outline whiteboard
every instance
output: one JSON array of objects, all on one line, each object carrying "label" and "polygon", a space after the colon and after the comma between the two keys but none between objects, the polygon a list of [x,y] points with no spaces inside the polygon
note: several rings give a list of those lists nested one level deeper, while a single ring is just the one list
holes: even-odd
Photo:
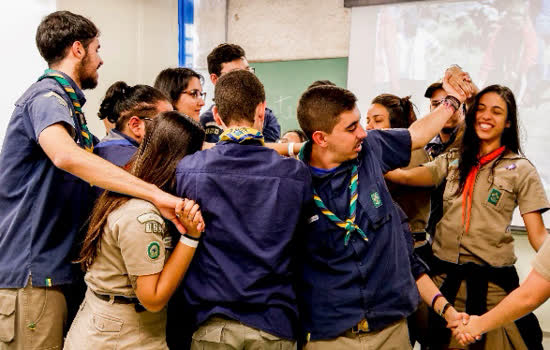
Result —
[{"label": "whiteboard", "polygon": [[[426,1],[391,5],[352,7],[348,81],[348,88],[358,96],[358,104],[365,122],[365,114],[372,98],[381,93],[391,93],[400,96],[412,95],[412,99],[419,111],[418,115],[422,116],[429,112],[429,100],[423,96],[427,86],[441,78],[445,68],[452,64],[458,64],[469,73],[480,89],[488,85],[497,83],[508,86],[514,93],[518,104],[523,152],[538,169],[547,194],[550,195],[550,90],[550,0],[485,0],[481,1]],[[512,225],[523,226],[521,216],[516,211]],[[545,225],[550,227],[550,213],[545,213]]]},{"label": "whiteboard", "polygon": [[17,1],[0,1],[0,42],[2,46],[2,55],[0,55],[0,64],[2,68],[2,78],[4,82],[0,87],[0,150],[3,144],[4,136],[16,101],[22,94],[43,72],[47,65],[40,55],[35,43],[36,30],[42,18],[56,9],[56,0],[21,0]]}]

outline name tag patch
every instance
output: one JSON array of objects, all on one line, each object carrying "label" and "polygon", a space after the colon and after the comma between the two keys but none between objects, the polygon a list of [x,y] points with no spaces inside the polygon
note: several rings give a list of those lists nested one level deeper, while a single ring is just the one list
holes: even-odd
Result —
[{"label": "name tag patch", "polygon": [[378,192],[373,192],[370,194],[371,200],[375,208],[377,208],[381,207],[383,203],[382,202],[381,198]]},{"label": "name tag patch", "polygon": [[502,193],[498,190],[494,188],[493,188],[490,193],[488,197],[488,202],[494,205],[496,205],[500,199],[502,195]]}]

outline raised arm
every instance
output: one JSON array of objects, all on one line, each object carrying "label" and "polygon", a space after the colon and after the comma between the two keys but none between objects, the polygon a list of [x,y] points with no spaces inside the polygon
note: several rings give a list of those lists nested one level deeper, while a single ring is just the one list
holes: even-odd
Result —
[{"label": "raised arm", "polygon": [[58,123],[45,128],[40,134],[38,140],[41,147],[55,166],[72,174],[92,184],[111,191],[125,194],[152,202],[160,211],[162,215],[173,222],[180,232],[184,232],[184,228],[176,218],[174,210],[180,199],[161,190],[157,187],[141,180],[115,165],[77,146],[62,123]]},{"label": "raised arm", "polygon": [[[472,96],[475,92],[475,88],[472,84],[468,75],[460,70],[449,70],[446,71],[443,81],[443,87],[447,93],[449,102],[445,102],[430,113],[415,122],[409,127],[412,143],[412,150],[424,147],[432,138],[436,136],[443,127],[447,121],[466,99]],[[453,98],[456,103],[452,105]]]}]

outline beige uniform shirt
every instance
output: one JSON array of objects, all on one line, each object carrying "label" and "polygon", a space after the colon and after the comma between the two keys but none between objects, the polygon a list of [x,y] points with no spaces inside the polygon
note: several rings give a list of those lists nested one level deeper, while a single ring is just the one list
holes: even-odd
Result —
[{"label": "beige uniform shirt", "polygon": [[136,297],[135,291],[137,276],[159,273],[163,269],[165,261],[165,228],[164,221],[156,207],[149,202],[138,199],[131,199],[109,215],[102,235],[97,257],[85,275],[85,280],[89,288],[99,294],[110,295],[120,295],[130,297]]},{"label": "beige uniform shirt", "polygon": [[550,239],[547,237],[544,242],[539,249],[532,264],[534,270],[535,270],[546,279],[550,281]]},{"label": "beige uniform shirt", "polygon": [[[394,201],[397,202],[409,218],[409,223],[411,232],[423,232],[426,228],[430,212],[430,196],[431,190],[425,188],[417,187],[401,186],[388,181],[388,187]],[[423,149],[417,149],[412,152],[410,162],[406,169],[413,168],[430,161],[427,152]]]},{"label": "beige uniform shirt", "polygon": [[522,215],[530,212],[547,210],[550,206],[539,176],[533,165],[526,158],[507,150],[491,174],[491,168],[495,161],[489,163],[482,167],[477,174],[474,186],[469,231],[465,234],[462,222],[462,194],[455,196],[459,184],[458,171],[458,150],[454,149],[438,157],[433,161],[424,165],[430,170],[434,183],[439,184],[445,177],[447,181],[443,199],[443,217],[436,227],[436,233],[433,245],[433,252],[440,259],[455,263],[466,261],[485,263],[495,266],[505,266],[514,264],[516,260],[513,243],[513,237],[509,227],[514,209],[518,206]]}]

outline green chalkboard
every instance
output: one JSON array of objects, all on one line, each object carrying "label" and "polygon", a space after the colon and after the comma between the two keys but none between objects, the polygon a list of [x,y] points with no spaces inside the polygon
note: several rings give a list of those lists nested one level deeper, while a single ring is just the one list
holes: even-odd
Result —
[{"label": "green chalkboard", "polygon": [[281,126],[281,132],[299,127],[296,117],[296,110],[298,101],[301,95],[308,86],[313,82],[317,80],[330,80],[338,86],[343,87],[347,86],[348,58],[335,58],[331,59],[301,60],[251,63],[255,70],[257,75],[264,85],[266,93],[267,106],[272,109],[278,119]]}]

